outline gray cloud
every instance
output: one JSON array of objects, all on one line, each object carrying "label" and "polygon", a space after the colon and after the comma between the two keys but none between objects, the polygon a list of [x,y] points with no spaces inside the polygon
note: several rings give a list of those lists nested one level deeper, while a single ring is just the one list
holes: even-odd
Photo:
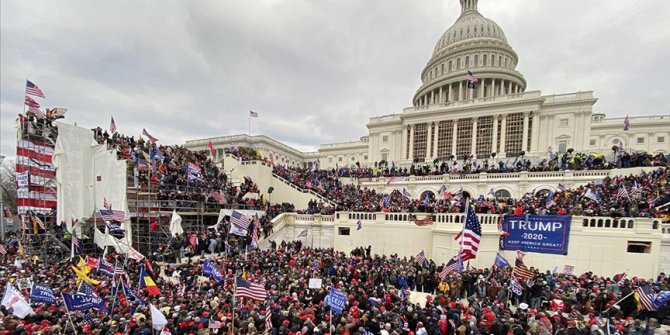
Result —
[{"label": "gray cloud", "polygon": [[[123,133],[138,135],[143,127],[166,143],[182,143],[187,139],[247,132],[249,108],[262,116],[252,121],[252,132],[265,134],[301,148],[315,149],[320,143],[354,141],[365,134],[368,117],[401,112],[408,105],[420,83],[418,75],[429,58],[438,38],[457,18],[461,10],[457,0],[398,1],[394,0],[285,1],[277,0],[245,1],[84,1],[8,0],[0,2],[0,102],[2,139],[1,152],[11,157],[14,152],[14,120],[22,108],[23,84],[26,76],[42,87],[48,98],[43,105],[69,107],[68,121],[87,127],[107,126],[112,114]],[[665,97],[667,60],[670,53],[670,33],[665,26],[670,3],[662,0],[609,2],[576,0],[554,1],[480,0],[480,12],[499,23],[520,57],[519,68],[528,81],[529,90],[541,89],[545,94],[592,90],[600,99],[594,110],[614,117],[670,113],[670,103]]]}]

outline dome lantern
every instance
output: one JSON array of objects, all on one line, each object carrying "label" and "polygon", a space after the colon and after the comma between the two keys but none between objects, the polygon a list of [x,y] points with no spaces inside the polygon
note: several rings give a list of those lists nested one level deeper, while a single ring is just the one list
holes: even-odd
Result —
[{"label": "dome lantern", "polygon": [[477,6],[478,0],[460,0],[460,1],[462,8],[462,13],[464,13],[472,11],[476,12],[477,10]]}]

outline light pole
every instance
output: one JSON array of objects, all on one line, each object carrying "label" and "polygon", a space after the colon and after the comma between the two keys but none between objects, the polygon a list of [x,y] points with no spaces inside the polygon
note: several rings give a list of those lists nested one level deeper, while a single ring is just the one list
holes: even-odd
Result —
[{"label": "light pole", "polygon": [[0,155],[0,240],[4,242],[5,240],[5,223],[4,200],[4,188],[2,188],[2,165],[4,161],[5,157],[4,155]]}]

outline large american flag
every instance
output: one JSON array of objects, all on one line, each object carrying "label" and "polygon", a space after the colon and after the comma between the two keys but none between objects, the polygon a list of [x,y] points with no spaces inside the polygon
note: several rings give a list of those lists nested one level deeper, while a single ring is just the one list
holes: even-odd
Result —
[{"label": "large american flag", "polygon": [[31,98],[27,96],[25,96],[24,101],[25,105],[29,106],[30,107],[40,108],[40,104],[38,102]]},{"label": "large american flag", "polygon": [[271,307],[272,306],[268,305],[265,312],[265,330],[264,334],[268,335],[271,333],[272,327],[272,321],[271,316],[272,318],[272,312]]},{"label": "large american flag", "polygon": [[476,258],[478,252],[478,248],[481,238],[481,225],[476,214],[473,211],[468,202],[466,212],[466,219],[464,229],[456,235],[455,240],[459,241],[461,246],[459,253],[463,261],[465,261]]},{"label": "large american flag", "polygon": [[521,251],[517,251],[517,257],[515,261],[515,266],[513,270],[513,275],[519,278],[526,279],[533,279],[534,275],[532,271],[526,266],[523,260],[524,255],[525,257],[525,252]]},{"label": "large american flag", "polygon": [[639,287],[635,290],[635,294],[639,303],[641,304],[643,309],[650,311],[655,311],[656,309],[653,302],[654,299],[654,295],[647,293],[640,287]]},{"label": "large american flag", "polygon": [[103,220],[108,221],[124,222],[125,218],[125,212],[120,210],[114,210],[100,209],[99,211],[101,216]]},{"label": "large american flag", "polygon": [[225,204],[225,197],[219,190],[215,190],[215,191],[210,192],[209,197],[216,201],[217,203],[221,204]]},{"label": "large american flag", "polygon": [[249,298],[255,300],[263,301],[267,298],[267,293],[262,285],[248,281],[240,277],[236,277],[236,286],[234,296],[234,298],[244,297]]},{"label": "large american flag", "polygon": [[467,72],[467,76],[468,80],[470,83],[474,83],[478,82],[478,78],[469,70]]},{"label": "large american flag", "polygon": [[155,142],[159,141],[158,138],[155,137],[149,134],[146,130],[147,129],[143,129],[142,135],[147,137],[152,143]]},{"label": "large american flag", "polygon": [[41,89],[36,85],[29,80],[27,80],[26,83],[26,88],[25,92],[27,95],[31,95],[36,96],[41,98],[45,98],[45,96]]},{"label": "large american flag", "polygon": [[36,118],[40,119],[44,119],[46,118],[46,114],[39,109],[39,108],[32,106],[28,106],[28,113],[33,114]]},{"label": "large american flag", "polygon": [[230,222],[231,224],[243,229],[247,230],[250,224],[250,221],[248,217],[241,213],[234,210],[230,216]]}]

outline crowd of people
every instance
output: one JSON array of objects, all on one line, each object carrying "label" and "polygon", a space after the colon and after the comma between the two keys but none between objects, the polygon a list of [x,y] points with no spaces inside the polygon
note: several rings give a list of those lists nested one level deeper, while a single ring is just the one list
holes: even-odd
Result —
[{"label": "crowd of people", "polygon": [[[124,264],[119,276],[112,279],[93,269],[84,280],[99,280],[90,293],[102,298],[104,306],[100,310],[69,311],[61,304],[60,294],[77,292],[80,288],[77,274],[70,268],[80,261],[47,262],[40,260],[22,260],[11,243],[0,267],[0,290],[10,284],[28,298],[31,284],[47,285],[54,291],[58,304],[30,303],[33,312],[22,319],[12,316],[12,309],[0,306],[0,334],[74,334],[125,334],[151,334],[152,320],[149,303],[167,318],[164,330],[174,334],[275,334],[280,335],[315,334],[364,335],[370,334],[463,335],[542,335],[667,334],[659,325],[667,322],[667,299],[657,311],[643,310],[630,292],[639,287],[645,291],[664,293],[670,289],[669,280],[663,273],[656,278],[633,278],[617,281],[611,276],[600,276],[589,273],[572,275],[529,268],[533,276],[521,281],[521,296],[510,287],[512,267],[467,268],[440,277],[442,266],[430,260],[422,264],[416,259],[372,254],[371,247],[354,249],[349,255],[329,249],[303,248],[300,242],[282,243],[273,248],[245,253],[234,249],[207,260],[220,271],[221,277],[203,274],[204,258],[189,258],[180,263],[127,261],[111,251],[104,258],[109,264]],[[236,277],[260,285],[266,294],[254,299],[235,297],[240,284]],[[346,304],[340,314],[325,302],[331,288],[339,290],[346,297]],[[160,292],[138,287],[140,273],[150,276]],[[112,286],[125,280],[129,291],[118,295]],[[320,287],[308,288],[309,278],[321,278]],[[412,298],[417,292],[427,293],[426,298]],[[86,267],[79,263],[80,272]]]}]

